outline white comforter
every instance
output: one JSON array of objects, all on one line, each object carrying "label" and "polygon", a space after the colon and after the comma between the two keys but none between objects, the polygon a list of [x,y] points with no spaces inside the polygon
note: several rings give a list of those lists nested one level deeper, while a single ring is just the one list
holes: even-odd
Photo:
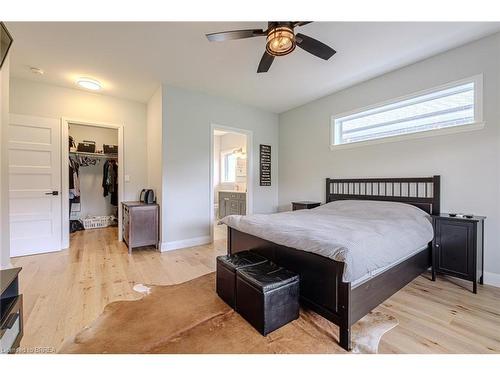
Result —
[{"label": "white comforter", "polygon": [[347,200],[332,202],[314,209],[270,214],[257,214],[244,216],[234,215],[225,217],[222,222],[235,229],[281,245],[318,254],[345,263],[343,279],[346,282],[353,282],[371,274],[378,269],[388,266],[406,257],[417,250],[426,246],[433,237],[433,230],[429,215],[416,207],[402,203],[391,202]]}]

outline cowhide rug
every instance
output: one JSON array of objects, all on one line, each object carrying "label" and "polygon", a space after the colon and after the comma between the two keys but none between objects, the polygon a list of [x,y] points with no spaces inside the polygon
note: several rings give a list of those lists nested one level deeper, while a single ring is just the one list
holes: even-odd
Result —
[{"label": "cowhide rug", "polygon": [[[61,353],[312,353],[347,353],[338,344],[338,327],[312,311],[302,309],[298,319],[264,337],[220,299],[215,292],[215,274],[211,273],[187,282],[175,285],[146,287],[142,285],[136,286],[135,290],[143,291],[144,295],[142,299],[130,301],[119,301],[108,304],[101,315],[91,324],[74,337],[65,341],[59,351]],[[376,353],[381,336],[398,324],[396,318],[377,312],[367,315],[352,327],[353,353]]]}]

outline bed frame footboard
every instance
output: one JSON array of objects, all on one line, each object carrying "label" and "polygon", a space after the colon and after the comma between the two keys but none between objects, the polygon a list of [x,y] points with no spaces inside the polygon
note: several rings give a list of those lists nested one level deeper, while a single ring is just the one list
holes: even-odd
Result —
[{"label": "bed frame footboard", "polygon": [[234,254],[241,251],[251,250],[257,252],[278,264],[300,275],[300,300],[302,305],[307,307],[339,326],[339,345],[346,350],[351,350],[351,326],[392,295],[428,269],[431,263],[430,253],[430,246],[397,265],[375,277],[351,289],[351,284],[342,281],[343,277],[344,264],[315,254],[279,245],[255,236],[228,227],[228,254]]},{"label": "bed frame footboard", "polygon": [[341,347],[347,350],[351,350],[350,328],[352,324],[350,319],[351,285],[342,281],[344,264],[315,254],[275,244],[261,238],[250,235],[228,227],[228,254],[234,254],[238,252],[249,250],[259,253],[268,259],[300,275],[300,296],[301,304],[310,308],[330,321],[339,326],[339,339]]}]

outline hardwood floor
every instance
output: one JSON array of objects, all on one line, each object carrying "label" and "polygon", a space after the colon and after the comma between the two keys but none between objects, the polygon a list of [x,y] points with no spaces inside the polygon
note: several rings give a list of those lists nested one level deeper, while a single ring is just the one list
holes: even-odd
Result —
[{"label": "hardwood floor", "polygon": [[215,222],[213,232],[214,233],[214,237],[213,237],[215,241],[220,240],[225,240],[227,237],[227,226],[224,224],[216,224]]},{"label": "hardwood floor", "polygon": [[117,241],[116,227],[76,232],[71,235],[71,248],[61,252],[14,258],[12,264],[23,267],[20,277],[21,291],[24,295],[25,332],[20,347],[45,347],[57,349],[66,337],[74,335],[91,322],[103,311],[104,306],[113,301],[140,298],[141,295],[132,289],[135,284],[171,284],[183,282],[213,271],[215,267],[215,257],[226,252],[225,241],[216,241],[215,245],[198,247],[161,253],[152,248],[134,250],[130,256],[125,244]]},{"label": "hardwood floor", "polygon": [[[71,236],[71,249],[62,252],[15,258],[11,262],[24,268],[20,276],[21,290],[24,295],[25,331],[21,346],[25,348],[42,347],[57,349],[66,337],[74,335],[98,316],[106,304],[116,300],[133,299],[141,297],[131,289],[136,283],[151,284],[169,284],[183,282],[215,270],[215,256],[225,253],[225,240],[216,240],[214,244],[161,253],[152,249],[136,250],[129,256],[126,246],[116,240],[116,227],[78,232]],[[419,277],[376,309],[396,316],[400,324],[384,336],[379,348],[381,353],[500,353],[500,288],[480,286],[477,296],[471,293],[469,284],[449,278],[439,277],[437,282],[430,281],[428,274]]]}]

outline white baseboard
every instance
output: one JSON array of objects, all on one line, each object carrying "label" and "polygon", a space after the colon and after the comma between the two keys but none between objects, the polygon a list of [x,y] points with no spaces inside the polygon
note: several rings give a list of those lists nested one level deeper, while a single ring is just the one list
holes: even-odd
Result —
[{"label": "white baseboard", "polygon": [[5,264],[0,264],[0,270],[5,270],[9,269],[14,268],[14,267],[11,262],[9,262]]},{"label": "white baseboard", "polygon": [[211,236],[200,236],[202,237],[197,237],[184,240],[173,241],[169,242],[161,242],[160,249],[162,252],[167,251],[197,246],[203,245],[211,243]]},{"label": "white baseboard", "polygon": [[500,287],[500,274],[496,273],[486,272],[484,272],[484,284],[490,285],[493,286]]}]

